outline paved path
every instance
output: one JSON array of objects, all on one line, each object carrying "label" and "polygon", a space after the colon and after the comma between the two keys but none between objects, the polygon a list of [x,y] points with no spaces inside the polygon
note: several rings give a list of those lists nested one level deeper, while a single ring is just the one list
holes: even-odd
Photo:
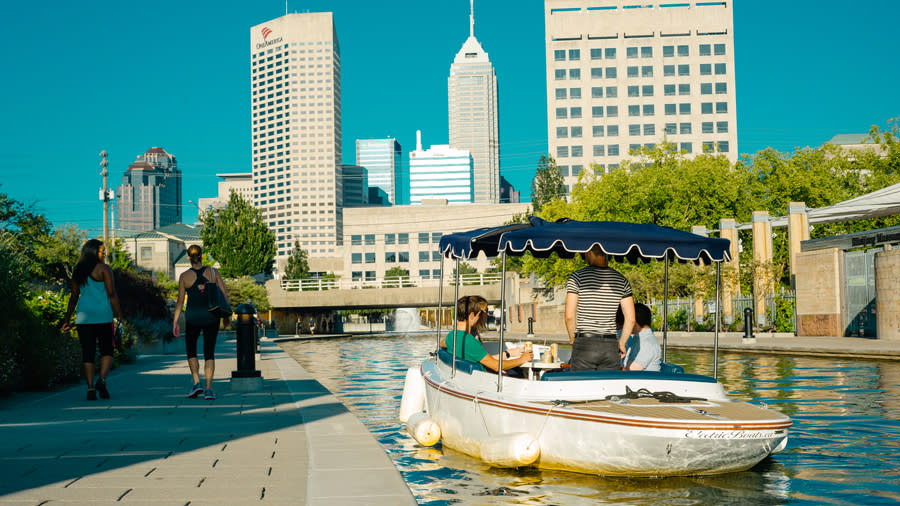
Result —
[{"label": "paved path", "polygon": [[52,393],[25,393],[0,401],[0,506],[16,505],[89,504],[217,505],[386,505],[416,504],[408,487],[380,445],[358,419],[273,342],[265,341],[256,367],[263,373],[263,389],[253,392],[231,392],[229,377],[236,367],[234,334],[225,334],[219,339],[214,401],[184,398],[191,381],[183,355],[150,355],[113,371],[108,380],[112,399],[87,402],[83,384]]}]

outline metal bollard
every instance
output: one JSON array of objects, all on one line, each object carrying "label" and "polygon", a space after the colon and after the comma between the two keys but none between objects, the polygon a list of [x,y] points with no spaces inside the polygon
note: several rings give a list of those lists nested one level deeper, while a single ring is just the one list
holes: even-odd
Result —
[{"label": "metal bollard", "polygon": [[752,328],[752,317],[753,311],[751,307],[745,308],[743,313],[744,315],[744,339],[753,339]]},{"label": "metal bollard", "polygon": [[533,335],[533,325],[534,319],[533,317],[529,317],[528,320],[528,333],[529,335]]},{"label": "metal bollard", "polygon": [[261,378],[261,372],[255,369],[255,357],[257,346],[257,328],[254,316],[256,310],[254,306],[244,303],[237,306],[234,311],[236,315],[237,363],[237,370],[232,371],[232,383],[239,378]]}]

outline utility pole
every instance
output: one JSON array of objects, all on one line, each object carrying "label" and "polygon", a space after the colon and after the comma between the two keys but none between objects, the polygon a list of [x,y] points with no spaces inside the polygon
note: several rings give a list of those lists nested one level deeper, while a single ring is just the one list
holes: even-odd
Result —
[{"label": "utility pole", "polygon": [[107,158],[107,152],[103,149],[100,153],[102,170],[101,174],[103,178],[103,185],[101,197],[103,201],[103,211],[104,243],[108,252],[111,248],[111,246],[108,242],[109,238],[109,194],[107,189],[108,181],[108,174],[107,167],[108,163]]}]

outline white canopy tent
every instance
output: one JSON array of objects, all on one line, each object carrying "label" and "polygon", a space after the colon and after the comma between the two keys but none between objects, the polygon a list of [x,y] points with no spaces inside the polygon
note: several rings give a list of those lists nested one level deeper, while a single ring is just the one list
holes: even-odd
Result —
[{"label": "white canopy tent", "polygon": [[[896,214],[900,214],[900,183],[870,193],[829,206],[807,210],[807,216],[809,225],[827,223],[831,223],[872,218]],[[770,221],[772,227],[787,227],[788,216],[773,217]],[[752,223],[738,224],[737,229],[752,229]]]}]

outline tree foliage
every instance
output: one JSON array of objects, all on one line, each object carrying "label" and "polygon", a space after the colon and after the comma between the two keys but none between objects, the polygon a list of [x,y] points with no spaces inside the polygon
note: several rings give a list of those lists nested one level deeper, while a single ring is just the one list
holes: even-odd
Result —
[{"label": "tree foliage", "polygon": [[540,212],[547,203],[565,197],[566,192],[563,178],[561,173],[558,168],[554,159],[543,154],[538,163],[536,174],[533,180],[531,188],[531,198],[533,211],[536,213]]},{"label": "tree foliage", "polygon": [[225,279],[226,287],[228,292],[230,305],[234,308],[239,304],[244,303],[252,304],[256,308],[259,313],[270,309],[266,288],[259,284],[252,278],[248,276],[244,276],[236,279]]},{"label": "tree foliage", "polygon": [[220,263],[220,273],[225,277],[232,278],[262,273],[271,274],[276,252],[275,235],[267,226],[260,211],[254,207],[237,193],[232,191],[227,205],[216,212],[205,213],[201,235],[201,239],[207,252]]},{"label": "tree foliage", "polygon": [[300,247],[299,241],[295,240],[293,252],[287,261],[285,268],[284,276],[288,279],[305,279],[309,277],[308,253]]}]

